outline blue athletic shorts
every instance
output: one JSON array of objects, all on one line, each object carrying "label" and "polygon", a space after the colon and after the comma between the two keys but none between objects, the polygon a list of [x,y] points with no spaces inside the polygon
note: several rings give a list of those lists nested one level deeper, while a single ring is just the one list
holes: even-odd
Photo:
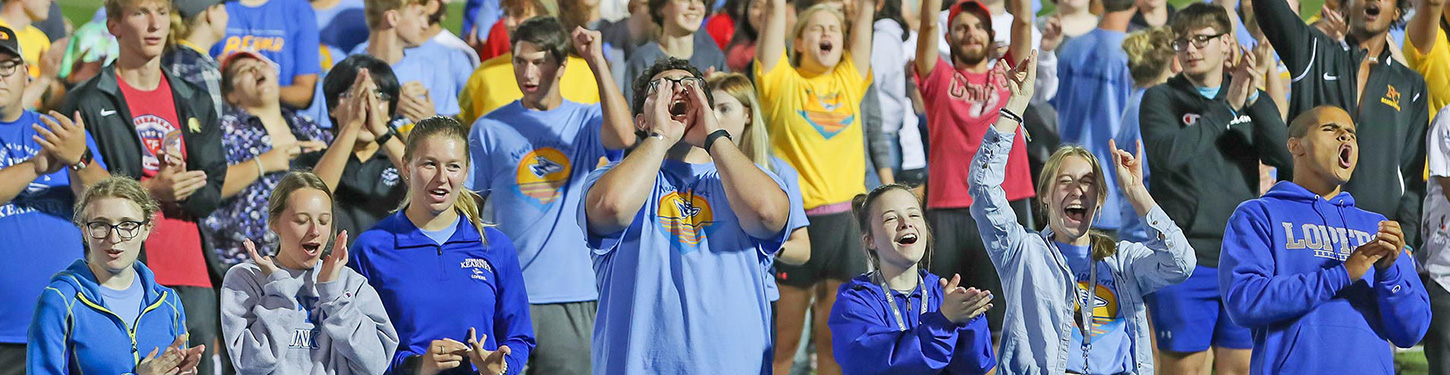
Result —
[{"label": "blue athletic shorts", "polygon": [[1233,323],[1224,308],[1218,286],[1218,268],[1199,265],[1188,280],[1176,285],[1171,285],[1146,296],[1145,300],[1152,321],[1159,350],[1178,352],[1198,352],[1208,350],[1211,346],[1232,349],[1252,349],[1252,332]]}]

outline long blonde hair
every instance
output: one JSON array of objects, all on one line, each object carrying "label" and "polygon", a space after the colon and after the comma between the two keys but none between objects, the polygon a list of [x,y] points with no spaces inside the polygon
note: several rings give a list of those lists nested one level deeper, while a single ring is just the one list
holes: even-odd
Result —
[{"label": "long blonde hair", "polygon": [[[405,144],[404,158],[405,163],[411,163],[423,141],[430,138],[439,137],[456,140],[465,147],[465,156],[467,152],[467,129],[456,120],[450,117],[434,116],[417,122],[408,135]],[[484,198],[477,193],[465,188],[460,187],[459,195],[453,204],[453,208],[466,218],[475,228],[479,233],[485,245],[488,243],[484,228],[494,225],[483,221],[481,214],[481,209],[484,204]],[[397,211],[405,210],[409,204],[414,193],[410,186],[405,197]],[[468,158],[465,158],[465,170],[467,170]]]},{"label": "long blonde hair", "polygon": [[721,73],[707,77],[707,84],[710,90],[720,90],[739,101],[745,108],[749,118],[743,129],[737,144],[741,151],[753,162],[769,171],[773,171],[770,160],[770,152],[771,146],[755,88],[750,79],[741,73]]},{"label": "long blonde hair", "polygon": [[[1097,208],[1094,212],[1102,209],[1108,193],[1106,177],[1098,159],[1087,149],[1077,145],[1065,145],[1056,150],[1043,165],[1036,189],[1041,211],[1050,218],[1051,212],[1048,199],[1051,190],[1064,160],[1068,157],[1077,157],[1086,161],[1091,167],[1095,178],[1094,187],[1098,193],[1096,201]],[[1091,252],[1093,260],[1101,260],[1116,254],[1116,245],[1110,237],[1096,230],[1089,230]]]}]

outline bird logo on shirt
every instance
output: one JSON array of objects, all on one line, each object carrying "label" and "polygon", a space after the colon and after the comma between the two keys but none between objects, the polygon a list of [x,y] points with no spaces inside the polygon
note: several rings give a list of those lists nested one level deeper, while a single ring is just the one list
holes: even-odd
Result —
[{"label": "bird logo on shirt", "polygon": [[[1097,340],[1098,336],[1115,329],[1124,323],[1119,313],[1118,302],[1113,290],[1106,285],[1100,284],[1096,286],[1095,292],[1091,299],[1092,307],[1092,327],[1093,341]],[[1080,281],[1078,291],[1079,306],[1075,309],[1074,317],[1079,317],[1081,313],[1081,304],[1088,300],[1086,293],[1089,283],[1085,281]],[[1082,323],[1077,322],[1079,329]]]},{"label": "bird logo on shirt", "polygon": [[797,111],[802,117],[807,122],[825,138],[829,139],[842,132],[851,125],[856,117],[852,110],[854,106],[845,105],[845,96],[838,92],[834,93],[818,94],[813,90],[807,89],[805,94],[807,98],[805,107]]},{"label": "bird logo on shirt", "polygon": [[567,183],[572,170],[572,164],[566,155],[560,150],[550,147],[544,147],[533,150],[522,156],[515,174],[516,178],[516,192],[522,196],[523,200],[539,208],[543,208],[551,204],[561,196],[561,189]]},{"label": "bird logo on shirt", "polygon": [[693,250],[706,238],[714,223],[713,212],[706,198],[689,191],[683,192],[671,192],[660,199],[657,214],[662,231],[672,238],[682,252],[688,252]]}]

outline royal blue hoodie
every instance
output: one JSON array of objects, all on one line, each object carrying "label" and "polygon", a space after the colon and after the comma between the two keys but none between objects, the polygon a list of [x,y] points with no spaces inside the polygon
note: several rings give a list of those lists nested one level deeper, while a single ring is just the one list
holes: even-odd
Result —
[{"label": "royal blue hoodie", "polygon": [[[939,277],[924,271],[919,271],[924,281],[909,295],[884,290],[873,278],[874,272],[856,277],[841,286],[829,317],[836,359],[845,374],[941,374],[964,375],[984,374],[997,365],[989,330],[984,317],[980,316],[960,324],[951,322],[940,311],[944,293]],[[894,299],[907,330],[900,330],[885,298],[888,293]],[[927,296],[926,314],[920,313],[923,293]]]},{"label": "royal blue hoodie", "polygon": [[142,308],[134,324],[134,329],[129,329],[119,316],[109,310],[107,302],[100,297],[99,284],[84,260],[77,260],[66,269],[54,275],[39,299],[28,334],[26,372],[33,375],[89,374],[128,374],[133,372],[138,363],[154,349],[158,356],[186,330],[184,310],[179,298],[172,289],[156,284],[153,273],[139,261],[134,264],[136,276],[134,282],[140,283],[144,291]]},{"label": "royal blue hoodie", "polygon": [[1360,280],[1351,280],[1343,261],[1359,246],[1374,239],[1384,215],[1355,208],[1351,194],[1343,192],[1328,200],[1292,182],[1279,182],[1264,197],[1239,204],[1226,229],[1220,261],[1219,285],[1229,317],[1237,324],[1252,329],[1254,341],[1251,365],[1252,374],[1394,374],[1392,351],[1386,341],[1400,347],[1410,347],[1419,342],[1427,330],[1431,318],[1428,297],[1408,252],[1399,256],[1393,267],[1382,270],[1372,267]]},{"label": "royal blue hoodie", "polygon": [[[378,294],[396,331],[399,343],[387,373],[406,374],[413,372],[420,354],[426,354],[432,341],[447,338],[466,343],[469,328],[475,328],[485,350],[495,350],[504,344],[512,351],[505,359],[509,375],[520,374],[535,343],[527,296],[517,254],[510,239],[497,229],[485,228],[486,242],[477,229],[461,215],[453,235],[441,245],[417,228],[401,211],[388,217],[358,237],[350,252],[349,266],[365,277]],[[461,366],[442,374],[478,374],[466,360]]]}]

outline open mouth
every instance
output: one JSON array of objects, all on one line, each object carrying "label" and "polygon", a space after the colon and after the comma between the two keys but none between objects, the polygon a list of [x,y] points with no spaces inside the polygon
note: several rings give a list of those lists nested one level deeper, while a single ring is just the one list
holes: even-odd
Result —
[{"label": "open mouth", "polygon": [[822,55],[827,54],[832,52],[834,48],[833,42],[829,40],[823,40],[819,42],[818,48]]},{"label": "open mouth", "polygon": [[900,236],[895,240],[898,244],[903,245],[909,245],[913,244],[917,242],[919,238],[917,234],[913,233],[907,233]]},{"label": "open mouth", "polygon": [[1379,4],[1367,4],[1364,10],[1366,16],[1372,19],[1380,15],[1381,11]]},{"label": "open mouth", "polygon": [[537,84],[523,84],[522,87],[524,92],[533,92],[537,90],[539,85]]},{"label": "open mouth", "polygon": [[446,199],[449,192],[447,189],[440,188],[436,188],[428,191],[430,197],[437,201],[442,201]]},{"label": "open mouth", "polygon": [[689,108],[687,102],[682,98],[677,98],[671,102],[669,109],[669,113],[674,120],[683,122]]},{"label": "open mouth", "polygon": [[1083,222],[1086,217],[1086,208],[1080,203],[1071,203],[1064,208],[1064,214],[1066,218],[1078,223]]},{"label": "open mouth", "polygon": [[1338,155],[1338,164],[1340,168],[1348,169],[1353,166],[1352,146],[1346,143],[1341,145]]},{"label": "open mouth", "polygon": [[318,242],[308,242],[301,245],[303,250],[307,252],[308,255],[314,255],[319,254],[322,248],[322,244]]}]

